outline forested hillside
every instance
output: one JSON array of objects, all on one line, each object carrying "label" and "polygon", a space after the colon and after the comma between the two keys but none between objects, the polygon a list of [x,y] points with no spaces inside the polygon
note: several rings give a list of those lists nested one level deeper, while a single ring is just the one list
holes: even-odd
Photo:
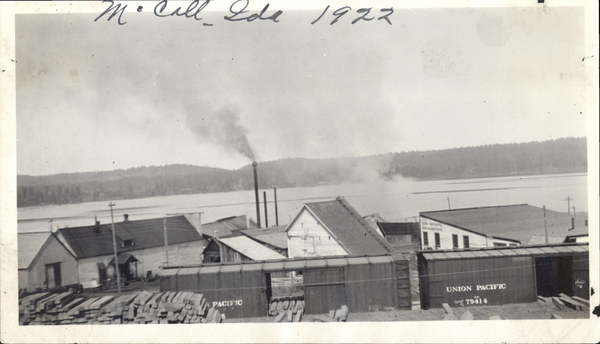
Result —
[{"label": "forested hillside", "polygon": [[[456,179],[514,175],[583,172],[587,171],[586,138],[566,138],[548,141],[513,144],[503,144],[420,152],[413,151],[354,158],[318,159],[295,158],[259,163],[259,183],[261,188],[305,186],[324,184],[367,181],[373,178],[392,178],[396,176],[420,179]],[[124,170],[62,174],[47,176],[17,176],[18,192],[17,199],[19,207],[49,204],[59,204],[148,197],[167,195],[219,192],[253,189],[253,174],[250,164],[237,170],[229,170],[188,165],[169,165],[158,167],[143,167]]]}]

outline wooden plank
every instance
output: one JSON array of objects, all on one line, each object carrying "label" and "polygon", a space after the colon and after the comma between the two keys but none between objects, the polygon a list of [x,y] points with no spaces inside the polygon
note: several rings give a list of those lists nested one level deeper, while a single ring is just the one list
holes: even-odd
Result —
[{"label": "wooden plank", "polygon": [[102,297],[98,300],[90,305],[89,308],[91,310],[98,310],[100,309],[109,303],[114,299],[114,296],[105,296],[103,297]]},{"label": "wooden plank", "polygon": [[87,299],[87,297],[82,297],[80,298],[76,298],[72,300],[67,304],[63,305],[60,310],[62,312],[66,312],[70,310],[80,304],[86,301]]},{"label": "wooden plank", "polygon": [[563,310],[566,308],[565,304],[559,299],[556,297],[552,297],[552,300],[554,304],[558,309]]},{"label": "wooden plank", "polygon": [[444,318],[442,319],[445,320],[456,320],[456,316],[452,313],[450,314],[445,314]]},{"label": "wooden plank", "polygon": [[287,321],[288,322],[292,322],[293,320],[293,312],[290,310],[288,310],[284,313],[286,313]]},{"label": "wooden plank", "polygon": [[474,320],[472,313],[468,310],[466,310],[461,317],[461,320]]},{"label": "wooden plank", "polygon": [[552,313],[550,319],[563,319],[562,317],[554,313]]},{"label": "wooden plank", "polygon": [[220,323],[222,322],[222,318],[220,313],[219,311],[215,309],[215,313],[214,311],[212,318],[212,323]]},{"label": "wooden plank", "polygon": [[489,317],[490,320],[502,320],[500,316],[496,315]]},{"label": "wooden plank", "polygon": [[283,321],[284,317],[286,317],[286,313],[282,313],[284,312],[280,313],[279,313],[274,320],[274,322],[278,323]]},{"label": "wooden plank", "polygon": [[340,310],[340,312],[338,315],[340,320],[344,322],[347,320],[348,315],[349,311],[347,306],[345,305],[343,305]]},{"label": "wooden plank", "polygon": [[576,301],[587,306],[588,308],[590,305],[590,301],[580,297],[576,296],[572,296],[571,298]]},{"label": "wooden plank", "polygon": [[442,307],[444,310],[446,314],[453,314],[453,311],[450,306],[446,303],[442,303]]},{"label": "wooden plank", "polygon": [[539,300],[543,302],[550,303],[552,302],[552,299],[547,297],[544,297],[539,295],[537,296],[538,300]]},{"label": "wooden plank", "polygon": [[293,322],[301,322],[302,316],[302,312],[296,312],[294,318]]},{"label": "wooden plank", "polygon": [[567,306],[575,310],[583,310],[584,306],[584,305],[568,297],[567,297],[562,296],[558,298]]},{"label": "wooden plank", "polygon": [[323,315],[318,315],[314,316],[312,321],[315,322],[337,322],[337,320],[333,318]]}]

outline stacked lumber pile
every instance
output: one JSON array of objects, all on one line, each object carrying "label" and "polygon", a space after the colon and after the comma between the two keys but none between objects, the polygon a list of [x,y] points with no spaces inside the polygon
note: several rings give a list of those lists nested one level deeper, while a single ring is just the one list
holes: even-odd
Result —
[{"label": "stacked lumber pile", "polygon": [[[554,305],[557,309],[562,310],[569,308],[578,311],[589,311],[589,300],[584,299],[576,296],[571,297],[561,292],[558,296],[554,297],[548,297],[538,296],[538,302],[548,304]],[[558,315],[552,314],[551,319],[560,318]]]},{"label": "stacked lumber pile", "polygon": [[57,294],[49,293],[32,294],[23,298],[19,301],[19,319],[21,325],[68,324],[134,324],[193,323],[222,323],[222,316],[219,311],[214,308],[209,308],[203,295],[191,292],[174,292],[154,293],[143,291],[136,293],[126,294],[118,296],[111,295],[91,298],[75,294],[71,292]]},{"label": "stacked lumber pile", "polygon": [[294,298],[286,297],[272,300],[269,307],[269,316],[276,316],[273,322],[300,322],[304,311],[304,300],[300,298]]}]

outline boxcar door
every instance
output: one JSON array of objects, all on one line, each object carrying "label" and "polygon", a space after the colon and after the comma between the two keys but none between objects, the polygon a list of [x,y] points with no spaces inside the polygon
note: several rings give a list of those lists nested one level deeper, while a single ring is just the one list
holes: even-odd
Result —
[{"label": "boxcar door", "polygon": [[573,261],[574,265],[573,274],[573,295],[586,299],[590,300],[589,274],[589,253],[584,255],[578,255],[574,256]]},{"label": "boxcar door", "polygon": [[341,306],[346,304],[345,278],[343,268],[328,268],[326,269],[317,269],[305,270],[304,275],[305,303],[305,312],[308,314],[318,314],[327,313],[331,310],[339,309]]}]

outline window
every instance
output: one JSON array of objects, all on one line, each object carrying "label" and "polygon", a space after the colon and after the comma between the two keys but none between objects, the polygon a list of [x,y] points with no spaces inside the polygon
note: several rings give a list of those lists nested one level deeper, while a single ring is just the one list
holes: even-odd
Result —
[{"label": "window", "polygon": [[452,235],[453,249],[457,249],[458,247],[458,235],[454,234]]},{"label": "window", "polygon": [[464,248],[470,248],[469,239],[469,237],[465,235],[464,237],[463,235],[463,244]]},{"label": "window", "polygon": [[441,246],[440,237],[440,233],[434,233],[435,241],[435,246],[436,248],[440,248]]},{"label": "window", "polygon": [[508,246],[504,243],[501,243],[495,242],[493,243],[494,247],[505,247]]},{"label": "window", "polygon": [[134,244],[134,240],[132,239],[127,239],[122,241],[122,246],[124,247],[133,246]]},{"label": "window", "polygon": [[423,232],[423,246],[425,247],[429,246],[428,234],[427,232]]}]

